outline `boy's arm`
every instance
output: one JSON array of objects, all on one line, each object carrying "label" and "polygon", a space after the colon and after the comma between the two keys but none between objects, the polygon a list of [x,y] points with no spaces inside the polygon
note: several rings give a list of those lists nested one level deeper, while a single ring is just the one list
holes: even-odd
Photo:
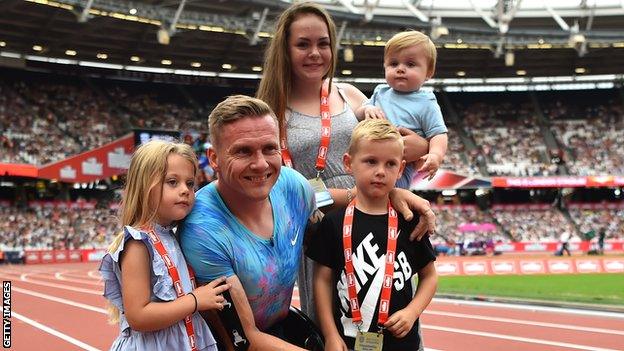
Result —
[{"label": "boy's arm", "polygon": [[342,350],[347,351],[346,346],[335,324],[333,317],[332,284],[333,286],[333,273],[332,269],[319,263],[315,263],[314,268],[313,288],[315,300],[315,304],[317,315],[321,330],[324,336],[326,345],[325,350]]},{"label": "boy's arm", "polygon": [[406,308],[410,309],[410,311],[419,317],[431,301],[437,289],[438,277],[434,262],[435,261],[431,261],[424,267],[418,271],[418,283],[416,293],[411,301]]},{"label": "boy's arm", "polygon": [[421,157],[422,167],[421,165],[418,169],[419,172],[428,172],[430,181],[433,178],[441,165],[447,149],[448,138],[446,133],[442,133],[444,134],[439,134],[432,137],[429,142],[429,150],[427,154]]},{"label": "boy's arm", "polygon": [[394,337],[401,338],[408,334],[416,320],[422,313],[429,304],[434,295],[437,288],[437,273],[435,269],[434,261],[430,261],[425,267],[418,271],[418,277],[419,279],[416,293],[409,304],[404,308],[392,314],[388,320],[384,325]]},{"label": "boy's arm", "polygon": [[350,84],[341,83],[339,87],[342,87],[346,93],[349,105],[353,111],[358,121],[361,121],[367,118],[380,119],[385,119],[385,115],[380,108],[375,106],[372,102],[373,97],[370,100],[357,88]]},{"label": "boy's arm", "polygon": [[369,103],[371,102],[366,100],[362,105],[357,108],[354,112],[358,121],[361,121],[365,119],[386,119],[385,115],[382,109]]},{"label": "boy's arm", "polygon": [[441,164],[444,157],[447,151],[448,145],[448,137],[447,133],[443,133],[433,136],[429,141],[429,153],[438,155],[440,163]]}]

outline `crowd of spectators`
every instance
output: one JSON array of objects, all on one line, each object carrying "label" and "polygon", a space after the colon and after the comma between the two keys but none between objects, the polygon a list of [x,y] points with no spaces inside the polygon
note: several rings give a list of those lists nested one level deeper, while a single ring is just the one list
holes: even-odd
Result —
[{"label": "crowd of spectators", "polygon": [[478,165],[484,162],[483,157],[477,150],[467,151],[457,132],[453,127],[449,126],[448,129],[448,149],[443,163],[442,168],[451,170],[462,175],[475,176],[481,175]]},{"label": "crowd of spectators", "polygon": [[[624,154],[620,151],[624,146],[624,112],[621,104],[613,103],[609,105],[597,105],[578,110],[568,116],[574,118],[564,118],[560,112],[567,111],[567,108],[548,110],[549,116],[553,120],[550,128],[559,143],[566,151],[567,166],[570,174],[583,176],[592,175],[608,175],[613,174],[624,175]],[[555,103],[556,107],[561,105]]]},{"label": "crowd of spectators", "polygon": [[[101,146],[130,131],[132,127],[175,130],[195,138],[206,128],[205,117],[212,101],[204,97],[208,92],[199,95],[187,86],[142,82],[130,82],[70,77],[59,79],[51,77],[15,73],[0,78],[0,162],[41,165]],[[624,148],[624,110],[618,97],[582,99],[560,94],[544,93],[540,104],[546,120],[541,120],[527,94],[521,97],[511,94],[463,99],[450,96],[461,123],[449,127],[449,151],[442,168],[470,176],[551,176],[559,173],[557,164],[553,162],[543,135],[549,129],[562,151],[562,159],[571,175],[624,174],[624,153],[618,151]],[[461,128],[477,147],[468,149],[456,129]]]},{"label": "crowd of spectators", "polygon": [[465,106],[461,105],[457,108],[461,113],[464,128],[467,133],[481,149],[487,161],[487,170],[490,175],[529,176],[547,176],[556,174],[557,166],[551,163],[547,153],[547,149],[538,124],[537,117],[530,102],[523,102],[519,104],[510,102],[494,103],[476,102]]},{"label": "crowd of spectators", "polygon": [[114,210],[98,208],[90,209],[76,209],[45,207],[18,208],[13,206],[1,206],[0,211],[0,250],[65,249],[78,249],[105,248],[112,240],[118,229],[118,219]]},{"label": "crowd of spectators", "polygon": [[566,231],[572,234],[579,241],[576,229],[570,221],[566,218],[562,212],[552,207],[544,209],[533,209],[520,207],[513,210],[504,210],[496,207],[491,213],[494,217],[508,232],[514,241],[539,242],[557,241],[562,232]]},{"label": "crowd of spectators", "polygon": [[578,227],[581,233],[591,233],[597,238],[599,234],[604,229],[606,239],[624,239],[624,209],[580,209],[571,209],[570,212],[572,218]]},{"label": "crowd of spectators", "polygon": [[33,164],[38,166],[63,159],[104,145],[129,132],[133,128],[146,128],[176,130],[186,134],[199,135],[205,122],[183,97],[173,101],[166,96],[176,89],[171,86],[161,87],[163,94],[149,93],[140,93],[126,86],[93,82],[88,83],[75,78],[60,82],[53,82],[39,77],[20,80],[13,77],[0,77],[0,162]]},{"label": "crowd of spectators", "polygon": [[23,93],[29,90],[29,85],[23,82],[7,81],[0,80],[0,162],[15,163],[44,164],[79,152],[81,148],[77,140],[65,136],[63,131],[60,127],[61,122],[56,114],[50,110],[48,104],[40,104],[36,102],[39,97],[34,94],[28,94],[26,98]]},{"label": "crowd of spectators", "polygon": [[[558,240],[562,232],[566,231],[572,235],[572,241],[580,241],[584,233],[593,232],[596,238],[601,230],[605,230],[607,239],[624,239],[624,209],[589,209],[571,208],[570,212],[573,223],[556,208],[531,209],[520,206],[514,209],[495,207],[488,211],[483,211],[472,205],[433,206],[437,216],[437,231],[430,239],[437,252],[448,255],[465,255],[494,253],[494,245],[501,243],[510,243],[515,241],[532,242],[552,242]],[[20,208],[6,204],[0,207],[0,250],[71,249],[106,248],[119,229],[116,209],[110,208],[68,208],[56,206],[35,206]]]},{"label": "crowd of spectators", "polygon": [[436,216],[436,233],[431,238],[432,244],[437,252],[449,255],[462,255],[474,253],[486,253],[488,248],[493,251],[494,243],[505,243],[511,240],[499,227],[494,224],[494,220],[488,212],[480,211],[476,206],[464,205],[462,206],[445,206],[435,207]]},{"label": "crowd of spectators", "polygon": [[[177,99],[172,99],[171,96],[164,96],[155,91],[147,93],[137,91],[119,86],[111,86],[106,91],[112,100],[117,102],[124,114],[134,127],[141,128],[173,130],[187,132],[191,130],[198,131],[202,129],[202,120],[197,111],[182,97],[177,95]],[[171,92],[172,87],[162,89],[167,92]]]}]

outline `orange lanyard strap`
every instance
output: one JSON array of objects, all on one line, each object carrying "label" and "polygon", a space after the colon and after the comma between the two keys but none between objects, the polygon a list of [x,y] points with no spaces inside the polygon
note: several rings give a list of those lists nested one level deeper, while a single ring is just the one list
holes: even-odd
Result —
[{"label": "orange lanyard strap", "polygon": [[[321,129],[320,145],[319,145],[315,167],[319,175],[324,171],[326,165],[326,161],[330,143],[331,133],[331,116],[329,106],[329,81],[327,78],[323,83],[321,88],[320,97]],[[288,149],[287,144],[286,137],[283,136],[280,144],[283,162],[285,166],[292,168],[293,166],[292,158]]]},{"label": "orange lanyard strap", "polygon": [[[388,230],[387,249],[385,258],[385,269],[380,299],[378,318],[378,326],[382,327],[388,319],[394,270],[394,263],[398,234],[398,217],[390,202],[388,202]],[[348,206],[345,212],[343,227],[343,242],[348,295],[349,299],[353,323],[359,326],[362,324],[362,318],[356,290],[356,279],[353,265],[352,254],[352,233],[353,219],[356,200],[354,198]]]},{"label": "orange lanyard strap", "polygon": [[281,140],[280,149],[281,147],[281,152],[283,163],[286,167],[293,168],[293,165],[292,158],[288,149],[285,136]]},{"label": "orange lanyard strap", "polygon": [[[152,228],[147,233],[153,245],[163,260],[173,281],[174,287],[178,298],[179,298],[185,295],[183,291],[182,285],[178,271],[158,235],[154,231]],[[184,320],[187,333],[192,351],[197,351],[196,341],[192,319],[192,314],[186,316]],[[187,265],[193,290],[196,285],[194,272],[188,264]]]}]

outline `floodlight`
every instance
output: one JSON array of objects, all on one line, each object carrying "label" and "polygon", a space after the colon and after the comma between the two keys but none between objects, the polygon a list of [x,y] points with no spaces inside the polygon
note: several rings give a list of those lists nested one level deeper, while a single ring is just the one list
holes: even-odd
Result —
[{"label": "floodlight", "polygon": [[572,46],[573,46],[584,43],[586,40],[585,36],[583,34],[577,33],[572,33],[570,36],[569,40],[569,44]]},{"label": "floodlight", "polygon": [[515,55],[513,51],[507,51],[505,54],[505,66],[509,67],[514,66],[515,60]]},{"label": "floodlight", "polygon": [[352,48],[350,47],[346,47],[344,50],[343,55],[345,63],[346,62],[353,62],[354,60],[354,53]]},{"label": "floodlight", "polygon": [[448,35],[449,33],[449,31],[447,27],[445,26],[439,25],[441,26],[433,26],[431,32],[431,39],[434,40],[435,40],[441,37],[441,36]]},{"label": "floodlight", "polygon": [[444,35],[448,35],[448,29],[447,27],[442,25],[442,18],[438,17],[431,19],[431,40],[435,40]]},{"label": "floodlight", "polygon": [[170,41],[170,35],[168,31],[164,28],[160,28],[157,33],[157,39],[159,44],[164,45],[169,45]]}]

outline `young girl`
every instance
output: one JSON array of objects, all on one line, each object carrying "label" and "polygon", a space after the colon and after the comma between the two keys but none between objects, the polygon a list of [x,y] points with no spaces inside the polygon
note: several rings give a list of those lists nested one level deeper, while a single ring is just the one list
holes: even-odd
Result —
[{"label": "young girl", "polygon": [[120,335],[112,345],[111,350],[217,350],[216,343],[206,323],[197,312],[210,309],[223,309],[224,298],[220,294],[230,288],[229,284],[218,285],[225,282],[224,277],[195,289],[193,273],[187,265],[173,231],[174,226],[189,213],[195,201],[194,189],[197,166],[196,156],[189,145],[160,141],[150,141],[137,149],[131,161],[121,206],[121,223],[125,227],[111,245],[108,253],[103,259],[100,269],[105,285],[104,295],[111,304],[111,321],[120,324]]}]

